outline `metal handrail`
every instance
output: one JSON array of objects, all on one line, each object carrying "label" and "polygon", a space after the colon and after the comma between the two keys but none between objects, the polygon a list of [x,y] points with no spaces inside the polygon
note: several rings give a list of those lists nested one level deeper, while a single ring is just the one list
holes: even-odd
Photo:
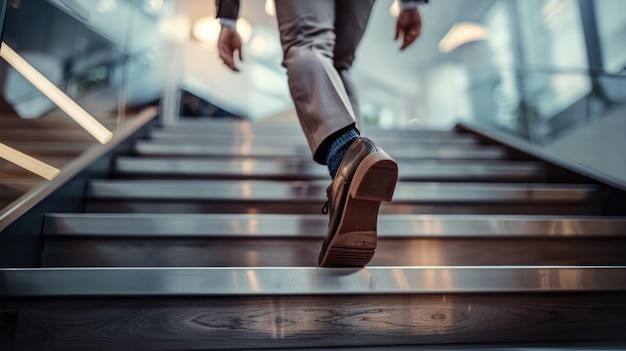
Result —
[{"label": "metal handrail", "polygon": [[18,218],[36,205],[57,189],[105,154],[113,149],[124,141],[131,135],[156,117],[158,112],[156,108],[148,107],[139,113],[125,125],[124,129],[118,132],[110,143],[102,145],[96,144],[89,149],[65,167],[63,169],[59,175],[50,181],[41,183],[7,206],[3,209],[0,209],[0,233]]}]

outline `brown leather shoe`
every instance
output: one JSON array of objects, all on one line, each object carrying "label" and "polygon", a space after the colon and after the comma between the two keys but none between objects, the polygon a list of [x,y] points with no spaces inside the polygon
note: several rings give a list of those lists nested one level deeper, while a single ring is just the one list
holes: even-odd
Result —
[{"label": "brown leather shoe", "polygon": [[337,174],[327,190],[328,202],[326,208],[330,214],[329,228],[321,250],[318,262],[320,266],[351,267],[362,267],[370,261],[374,254],[377,244],[377,217],[381,201],[390,201],[393,195],[398,175],[397,163],[370,139],[361,136],[348,149],[339,167]]}]

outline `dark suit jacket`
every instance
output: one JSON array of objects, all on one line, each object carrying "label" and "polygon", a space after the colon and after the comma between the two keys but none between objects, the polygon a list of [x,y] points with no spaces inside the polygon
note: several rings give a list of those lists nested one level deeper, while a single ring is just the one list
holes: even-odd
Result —
[{"label": "dark suit jacket", "polygon": [[[240,4],[240,0],[216,0],[216,18],[233,19],[237,19],[238,17]],[[400,0],[401,2],[405,2],[416,1],[416,0]],[[428,0],[417,0],[419,1],[424,3],[428,3]],[[311,1],[316,1],[314,0],[308,0]]]},{"label": "dark suit jacket", "polygon": [[216,0],[216,17],[218,18],[233,19],[237,19],[239,11],[240,4],[240,0]]}]

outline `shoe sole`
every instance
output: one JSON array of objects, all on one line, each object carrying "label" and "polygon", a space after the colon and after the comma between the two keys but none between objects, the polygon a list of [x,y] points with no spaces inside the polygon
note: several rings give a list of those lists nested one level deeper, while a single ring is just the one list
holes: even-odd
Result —
[{"label": "shoe sole", "polygon": [[320,254],[319,265],[323,267],[362,267],[368,263],[374,255],[377,244],[377,219],[381,201],[391,201],[398,178],[398,168],[396,162],[383,152],[377,152],[366,157],[359,165],[352,180],[339,225],[325,251]]}]

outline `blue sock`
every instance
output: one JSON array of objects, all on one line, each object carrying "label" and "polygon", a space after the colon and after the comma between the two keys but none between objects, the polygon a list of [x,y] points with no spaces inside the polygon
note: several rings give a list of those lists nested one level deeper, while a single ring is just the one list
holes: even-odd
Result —
[{"label": "blue sock", "polygon": [[334,178],[338,170],[340,164],[346,152],[353,142],[360,136],[358,132],[353,128],[349,128],[344,132],[336,137],[329,147],[326,156],[326,163],[328,167],[331,177]]}]

